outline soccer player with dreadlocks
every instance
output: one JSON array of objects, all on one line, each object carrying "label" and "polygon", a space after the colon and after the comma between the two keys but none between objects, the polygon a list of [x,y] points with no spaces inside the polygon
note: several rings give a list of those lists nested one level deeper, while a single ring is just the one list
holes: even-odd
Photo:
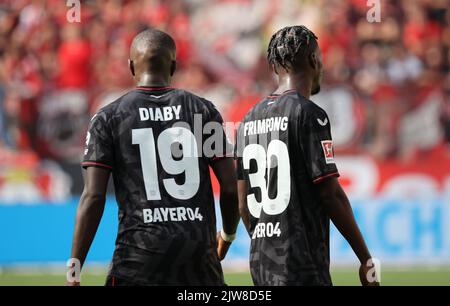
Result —
[{"label": "soccer player with dreadlocks", "polygon": [[350,244],[361,263],[360,278],[363,285],[378,285],[370,254],[354,218],[350,204],[337,179],[339,174],[335,164],[329,117],[324,110],[310,100],[310,96],[319,92],[322,75],[322,59],[316,36],[304,26],[292,26],[281,29],[273,35],[268,48],[268,61],[278,78],[278,87],[275,92],[257,104],[247,113],[238,129],[236,150],[238,174],[238,192],[241,215],[251,238],[250,268],[255,285],[332,285],[329,269],[329,227],[330,219]]}]

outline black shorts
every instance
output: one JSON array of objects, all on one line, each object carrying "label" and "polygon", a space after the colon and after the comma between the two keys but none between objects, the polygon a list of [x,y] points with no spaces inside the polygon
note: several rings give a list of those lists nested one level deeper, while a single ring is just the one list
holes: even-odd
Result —
[{"label": "black shorts", "polygon": [[222,268],[216,252],[215,248],[195,248],[191,251],[186,248],[182,249],[186,252],[168,252],[158,253],[123,245],[118,245],[114,253],[112,262],[106,283],[106,285],[117,286],[151,286],[155,285],[160,286],[177,286],[181,285],[190,286],[225,286]]},{"label": "black shorts", "polygon": [[138,284],[133,282],[120,278],[114,276],[108,275],[105,284],[105,286],[141,286]]}]

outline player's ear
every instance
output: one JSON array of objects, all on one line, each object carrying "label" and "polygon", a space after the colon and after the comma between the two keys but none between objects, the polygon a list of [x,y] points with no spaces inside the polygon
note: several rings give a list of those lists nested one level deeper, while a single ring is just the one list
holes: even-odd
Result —
[{"label": "player's ear", "polygon": [[271,64],[271,67],[274,72],[274,73],[278,75],[278,72],[275,64]]},{"label": "player's ear", "polygon": [[134,64],[132,60],[130,59],[128,59],[128,63],[129,67],[130,70],[132,75],[133,75],[134,78],[135,75]]},{"label": "player's ear", "polygon": [[317,70],[319,66],[318,59],[316,52],[311,52],[311,53],[308,59],[310,65],[313,70]]},{"label": "player's ear", "polygon": [[174,74],[176,70],[177,66],[177,64],[175,60],[174,60],[171,62],[170,73],[171,78]]}]

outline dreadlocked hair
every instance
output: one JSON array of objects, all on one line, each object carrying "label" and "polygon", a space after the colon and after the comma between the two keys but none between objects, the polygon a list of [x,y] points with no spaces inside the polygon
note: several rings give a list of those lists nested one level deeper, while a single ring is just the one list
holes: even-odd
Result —
[{"label": "dreadlocked hair", "polygon": [[301,52],[303,56],[307,55],[314,50],[317,45],[317,38],[315,34],[303,25],[298,26],[292,26],[286,27],[278,31],[272,36],[267,50],[268,54],[267,57],[270,64],[278,64],[286,70],[288,69],[289,64],[293,64],[298,53]]}]

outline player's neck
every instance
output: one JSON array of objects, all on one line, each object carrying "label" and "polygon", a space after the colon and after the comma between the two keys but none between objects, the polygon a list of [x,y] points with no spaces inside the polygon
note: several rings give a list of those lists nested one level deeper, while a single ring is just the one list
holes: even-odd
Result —
[{"label": "player's neck", "polygon": [[293,75],[295,76],[287,75],[283,75],[279,77],[278,87],[275,93],[280,94],[289,90],[295,90],[307,99],[309,99],[311,94],[312,82],[309,78],[306,78],[301,75]]},{"label": "player's neck", "polygon": [[163,87],[170,86],[170,81],[171,81],[170,77],[158,75],[151,74],[147,73],[143,73],[138,76],[135,77],[135,85],[139,87]]}]

